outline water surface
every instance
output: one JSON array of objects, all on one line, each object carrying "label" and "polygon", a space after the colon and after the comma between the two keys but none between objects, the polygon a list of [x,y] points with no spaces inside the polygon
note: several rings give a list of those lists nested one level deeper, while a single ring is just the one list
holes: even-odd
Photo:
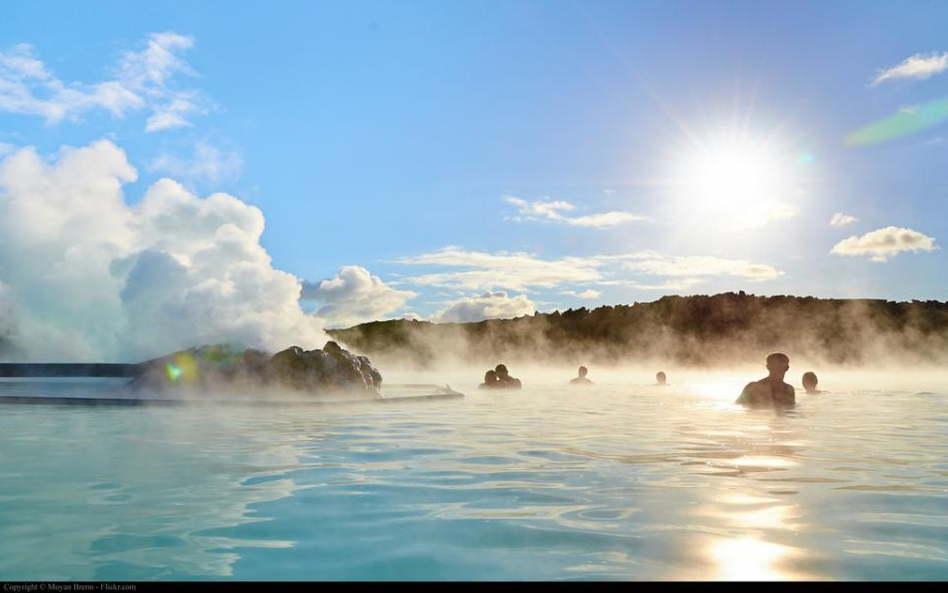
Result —
[{"label": "water surface", "polygon": [[[693,378],[665,387],[617,381],[587,389],[538,384],[516,393],[481,392],[471,384],[454,386],[468,394],[464,400],[312,407],[192,406],[169,408],[104,408],[0,405],[0,580],[245,579],[948,579],[948,385],[939,377],[840,388],[815,396],[798,395],[799,405],[793,412],[747,411],[731,404],[744,379],[722,376],[710,380]],[[0,394],[107,393],[113,386],[103,381],[2,382]]]}]

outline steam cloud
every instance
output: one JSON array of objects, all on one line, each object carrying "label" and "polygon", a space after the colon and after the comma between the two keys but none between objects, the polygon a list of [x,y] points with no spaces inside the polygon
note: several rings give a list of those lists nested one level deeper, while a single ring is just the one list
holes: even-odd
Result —
[{"label": "steam cloud", "polygon": [[227,340],[270,350],[297,344],[306,348],[320,347],[326,340],[321,319],[305,314],[299,306],[301,283],[295,276],[271,267],[271,259],[259,242],[265,224],[260,210],[222,192],[200,199],[169,178],[152,184],[139,204],[127,205],[122,185],[138,178],[122,150],[105,139],[81,148],[63,147],[53,159],[44,159],[32,148],[19,149],[0,160],[0,357],[52,361],[62,360],[135,361],[193,345]]}]

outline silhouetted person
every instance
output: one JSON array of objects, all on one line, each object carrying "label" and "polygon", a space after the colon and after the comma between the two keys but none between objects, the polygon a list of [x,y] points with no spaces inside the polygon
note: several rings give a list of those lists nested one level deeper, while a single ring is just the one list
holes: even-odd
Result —
[{"label": "silhouetted person", "polygon": [[587,373],[588,375],[588,370],[585,366],[580,366],[578,370],[578,376],[575,378],[569,381],[569,384],[574,385],[593,385],[592,381],[586,378]]},{"label": "silhouetted person", "polygon": [[792,386],[784,382],[784,377],[789,368],[789,358],[785,353],[771,353],[766,360],[766,366],[769,372],[769,376],[761,380],[749,383],[735,402],[749,407],[773,407],[778,408],[791,407],[795,406],[795,391]]},{"label": "silhouetted person", "polygon": [[493,389],[503,387],[503,386],[494,370],[489,370],[485,373],[484,382],[478,386],[481,389]]},{"label": "silhouetted person", "polygon": [[518,389],[522,388],[521,380],[510,376],[505,365],[500,364],[495,367],[496,374],[503,388],[514,389]]},{"label": "silhouetted person", "polygon": [[802,380],[802,384],[808,394],[816,394],[821,392],[817,387],[818,383],[818,379],[815,373],[811,371],[809,371],[803,374]]},{"label": "silhouetted person", "polygon": [[666,376],[664,372],[660,371],[656,373],[656,381],[657,385],[666,385]]}]

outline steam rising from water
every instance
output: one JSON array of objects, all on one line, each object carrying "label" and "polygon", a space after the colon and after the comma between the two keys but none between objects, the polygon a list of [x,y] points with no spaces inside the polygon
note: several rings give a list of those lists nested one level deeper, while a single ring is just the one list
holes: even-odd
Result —
[{"label": "steam rising from water", "polygon": [[575,370],[577,366],[618,367],[637,366],[655,371],[670,368],[760,368],[768,352],[786,351],[794,365],[821,368],[834,366],[899,368],[942,365],[948,361],[948,304],[937,302],[894,303],[879,301],[774,297],[768,298],[729,293],[707,297],[665,297],[657,302],[523,317],[512,320],[492,320],[476,324],[434,324],[395,320],[331,333],[372,358],[382,368],[442,369],[475,365],[490,369],[499,362],[521,366],[554,365]]}]

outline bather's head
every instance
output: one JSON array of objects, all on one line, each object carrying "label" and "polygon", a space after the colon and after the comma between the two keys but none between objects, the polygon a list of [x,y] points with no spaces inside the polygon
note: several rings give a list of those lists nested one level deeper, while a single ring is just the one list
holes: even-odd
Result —
[{"label": "bather's head", "polygon": [[662,385],[666,384],[666,376],[664,372],[660,371],[656,373],[656,380],[657,384]]},{"label": "bather's head", "polygon": [[495,368],[496,374],[498,378],[502,380],[509,376],[509,373],[506,366],[503,364],[498,364]]},{"label": "bather's head", "polygon": [[484,382],[490,384],[497,382],[499,380],[495,371],[493,370],[489,370],[485,373]]},{"label": "bather's head", "polygon": [[802,383],[807,393],[816,393],[817,391],[818,379],[815,373],[811,371],[809,371],[803,374]]},{"label": "bather's head", "polygon": [[766,367],[770,373],[770,377],[782,380],[789,369],[789,364],[790,360],[788,355],[780,352],[776,352],[769,355],[766,360]]},{"label": "bather's head", "polygon": [[584,366],[580,366],[578,369],[578,376],[582,378],[586,376],[588,373],[588,369]]}]

